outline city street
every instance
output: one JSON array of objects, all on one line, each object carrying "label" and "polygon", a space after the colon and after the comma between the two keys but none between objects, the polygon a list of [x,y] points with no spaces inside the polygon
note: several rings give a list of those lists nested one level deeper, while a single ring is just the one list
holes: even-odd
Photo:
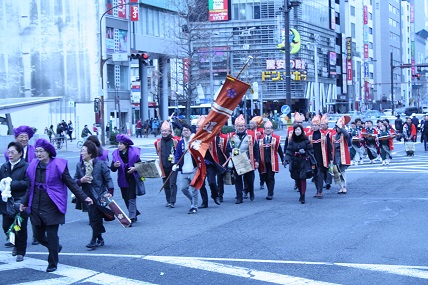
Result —
[{"label": "city street", "polygon": [[[198,210],[197,214],[187,215],[190,203],[179,190],[175,209],[167,208],[164,193],[158,193],[162,183],[161,179],[146,179],[147,194],[136,200],[141,214],[132,228],[124,228],[116,221],[106,222],[105,246],[92,250],[85,248],[91,237],[87,214],[74,209],[74,205],[69,202],[66,223],[59,230],[60,242],[63,246],[57,271],[46,274],[47,260],[47,249],[39,245],[31,245],[30,238],[24,262],[16,262],[10,251],[1,244],[0,265],[0,284],[7,284],[256,284],[428,284],[428,258],[426,253],[428,230],[428,221],[425,216],[428,200],[428,189],[425,184],[428,177],[428,152],[423,152],[423,144],[417,143],[415,157],[406,157],[403,142],[395,144],[391,164],[387,166],[380,163],[352,166],[347,170],[348,194],[338,196],[336,184],[329,190],[324,190],[324,199],[312,198],[316,191],[309,179],[305,205],[300,204],[287,168],[282,167],[276,178],[276,186],[273,201],[265,200],[267,190],[260,190],[258,173],[255,180],[255,200],[251,202],[247,198],[243,204],[235,205],[235,186],[226,186],[224,201],[219,207],[211,200],[208,208]],[[148,160],[156,158],[152,136],[148,139],[132,139],[142,150],[142,160]],[[78,149],[70,144],[69,150],[58,150],[59,156],[69,160],[69,169],[73,175],[79,154]],[[121,207],[126,208],[116,184],[116,174],[112,173],[116,188],[114,198]]]}]

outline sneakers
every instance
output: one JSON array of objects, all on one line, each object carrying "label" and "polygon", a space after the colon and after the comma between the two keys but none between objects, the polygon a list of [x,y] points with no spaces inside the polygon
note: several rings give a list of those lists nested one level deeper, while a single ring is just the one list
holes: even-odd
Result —
[{"label": "sneakers", "polygon": [[363,160],[360,160],[359,164],[362,165],[363,165],[364,161],[363,163]]},{"label": "sneakers", "polygon": [[386,161],[382,161],[382,165],[386,165]]},{"label": "sneakers", "polygon": [[197,208],[191,208],[188,212],[188,214],[193,214],[197,213]]}]

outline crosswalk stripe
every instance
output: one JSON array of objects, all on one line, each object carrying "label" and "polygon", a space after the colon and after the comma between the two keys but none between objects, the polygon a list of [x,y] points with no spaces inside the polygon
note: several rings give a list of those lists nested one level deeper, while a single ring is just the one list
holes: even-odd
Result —
[{"label": "crosswalk stripe", "polygon": [[67,285],[76,282],[75,278],[64,277],[60,278],[45,279],[36,281],[22,282],[16,284],[23,285]]},{"label": "crosswalk stripe", "polygon": [[256,270],[249,268],[227,265],[211,262],[204,261],[199,259],[167,256],[147,256],[143,259],[182,266],[190,268],[208,271],[216,273],[224,274],[267,282],[276,284],[289,285],[311,284],[316,285],[333,285],[337,283],[326,282],[281,274],[269,272]]},{"label": "crosswalk stripe", "polygon": [[[105,284],[109,285],[118,284],[143,285],[154,285],[156,284],[127,278],[99,272],[83,268],[70,266],[63,264],[59,264],[58,269],[51,274],[62,277],[58,278],[54,278],[59,282],[47,283],[38,283],[42,285],[57,284],[69,284],[77,282],[91,282],[97,284]],[[47,261],[28,257],[32,253],[28,252],[23,262],[16,262],[14,257],[10,256],[10,252],[4,252],[0,252],[0,262],[4,263],[9,265],[11,269],[19,269],[28,268],[39,271],[45,271],[47,266]],[[36,284],[31,282],[27,284]],[[46,255],[45,253],[40,255]]]}]

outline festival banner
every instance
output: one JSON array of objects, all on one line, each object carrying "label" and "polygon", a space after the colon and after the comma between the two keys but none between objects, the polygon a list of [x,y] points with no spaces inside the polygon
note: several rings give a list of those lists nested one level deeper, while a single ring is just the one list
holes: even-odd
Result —
[{"label": "festival banner", "polygon": [[198,130],[189,145],[191,146],[189,149],[198,166],[198,169],[190,185],[198,189],[202,188],[206,175],[206,168],[204,158],[210,144],[218,133],[220,133],[222,128],[228,119],[228,118],[232,116],[234,110],[241,101],[250,86],[249,84],[241,81],[229,75],[228,75],[217,98],[213,104],[210,111],[203,124]]}]

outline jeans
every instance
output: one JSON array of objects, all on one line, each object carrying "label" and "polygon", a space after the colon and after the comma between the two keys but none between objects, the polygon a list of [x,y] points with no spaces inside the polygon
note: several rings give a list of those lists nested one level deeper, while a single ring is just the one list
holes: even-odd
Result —
[{"label": "jeans", "polygon": [[195,188],[191,186],[190,187],[190,183],[194,177],[196,173],[196,168],[190,173],[180,173],[179,183],[182,193],[190,200],[191,204],[191,208],[198,208],[198,197],[199,193],[198,189]]}]

